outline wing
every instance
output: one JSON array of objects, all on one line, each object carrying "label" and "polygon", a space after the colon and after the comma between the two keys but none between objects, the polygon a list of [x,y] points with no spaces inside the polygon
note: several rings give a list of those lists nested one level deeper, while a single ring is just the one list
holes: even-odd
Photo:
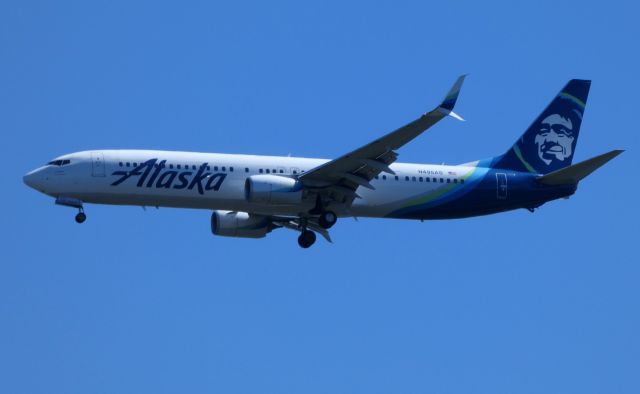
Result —
[{"label": "wing", "polygon": [[382,172],[395,174],[388,166],[397,159],[398,155],[395,151],[412,140],[439,121],[448,115],[460,120],[464,120],[453,112],[465,75],[458,78],[441,104],[433,110],[424,114],[412,122],[370,143],[336,159],[314,168],[306,172],[298,178],[308,190],[314,190],[325,198],[341,203],[350,204],[357,196],[356,191],[359,185],[373,190],[375,188],[368,182]]}]

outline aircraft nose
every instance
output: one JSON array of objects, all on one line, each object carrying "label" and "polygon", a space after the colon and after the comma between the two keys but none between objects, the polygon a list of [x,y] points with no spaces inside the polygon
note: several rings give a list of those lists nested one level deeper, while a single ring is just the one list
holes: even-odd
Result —
[{"label": "aircraft nose", "polygon": [[31,188],[41,190],[42,188],[42,178],[43,178],[41,173],[38,169],[30,172],[24,175],[23,178],[24,183]]}]

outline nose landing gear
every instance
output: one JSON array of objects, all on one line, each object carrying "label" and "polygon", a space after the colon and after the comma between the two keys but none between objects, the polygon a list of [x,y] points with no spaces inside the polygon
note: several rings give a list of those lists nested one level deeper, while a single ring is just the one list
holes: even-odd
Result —
[{"label": "nose landing gear", "polygon": [[80,210],[75,217],[75,221],[80,224],[86,221],[86,215],[82,207],[80,207],[79,210]]},{"label": "nose landing gear", "polygon": [[75,208],[79,210],[75,217],[75,221],[80,224],[86,221],[86,215],[83,208],[83,202],[79,199],[61,196],[58,196],[56,199],[55,204]]}]

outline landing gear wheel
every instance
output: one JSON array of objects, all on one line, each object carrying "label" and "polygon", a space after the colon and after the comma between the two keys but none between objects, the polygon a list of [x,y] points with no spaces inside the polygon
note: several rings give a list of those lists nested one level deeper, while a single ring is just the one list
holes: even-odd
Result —
[{"label": "landing gear wheel", "polygon": [[301,248],[308,248],[315,243],[316,239],[316,235],[313,231],[307,230],[303,230],[298,238],[298,242]]},{"label": "landing gear wheel", "polygon": [[79,212],[75,217],[75,221],[80,224],[84,222],[85,222],[86,218],[86,214],[83,212]]},{"label": "landing gear wheel", "polygon": [[331,228],[337,221],[337,215],[332,211],[326,211],[322,212],[318,220],[318,222],[322,228],[327,229]]}]

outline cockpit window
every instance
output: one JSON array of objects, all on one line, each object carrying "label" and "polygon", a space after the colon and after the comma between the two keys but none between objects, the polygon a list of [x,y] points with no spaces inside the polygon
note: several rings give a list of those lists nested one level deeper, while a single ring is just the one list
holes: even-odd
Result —
[{"label": "cockpit window", "polygon": [[54,160],[48,163],[48,165],[61,166],[67,165],[70,164],[70,160],[68,159],[64,159],[66,160]]}]

